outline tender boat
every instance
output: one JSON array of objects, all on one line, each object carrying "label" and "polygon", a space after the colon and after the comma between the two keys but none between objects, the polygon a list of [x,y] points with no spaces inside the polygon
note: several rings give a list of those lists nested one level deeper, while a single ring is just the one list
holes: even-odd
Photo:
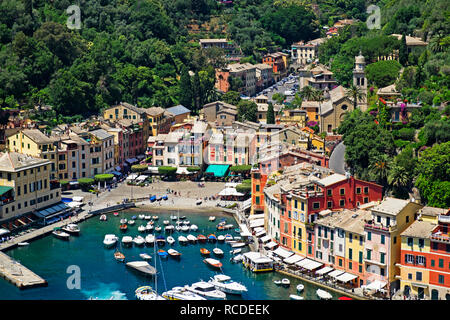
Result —
[{"label": "tender boat", "polygon": [[193,292],[186,290],[186,288],[182,287],[175,287],[170,290],[163,293],[162,292],[162,296],[168,300],[205,300],[207,299]]},{"label": "tender boat", "polygon": [[146,230],[146,226],[141,225],[138,227],[138,231],[141,232],[145,232]]},{"label": "tender boat", "polygon": [[199,281],[201,282],[194,283],[190,286],[186,285],[185,288],[190,291],[195,293],[208,299],[217,300],[224,300],[226,299],[226,295],[223,291],[217,290],[213,284],[203,281]]},{"label": "tender boat", "polygon": [[225,237],[223,235],[219,235],[217,238],[218,242],[219,240],[220,242],[225,240]]},{"label": "tender boat", "polygon": [[127,229],[127,224],[121,224],[119,227],[121,231],[126,231]]},{"label": "tender boat", "polygon": [[171,245],[175,243],[175,239],[171,236],[168,236],[167,238],[167,242],[170,246]]},{"label": "tender boat", "polygon": [[200,233],[197,237],[197,241],[202,242],[200,243],[205,243],[207,239],[206,236],[205,236],[201,234]]},{"label": "tender boat", "polygon": [[184,225],[181,227],[181,231],[186,232],[188,232],[190,228],[188,227],[190,226]]},{"label": "tender boat", "polygon": [[139,246],[144,244],[145,243],[145,239],[143,237],[139,236],[138,236],[134,238],[133,241],[135,244]]},{"label": "tender boat", "polygon": [[150,260],[151,258],[151,256],[145,253],[141,253],[139,256],[144,260]]},{"label": "tender boat", "polygon": [[293,294],[292,294],[289,296],[291,300],[302,300],[305,299],[301,296]]},{"label": "tender boat", "polygon": [[130,236],[124,236],[122,239],[122,243],[125,245],[131,245],[133,241],[133,238]]},{"label": "tender boat", "polygon": [[99,221],[106,221],[107,220],[107,216],[104,214],[102,214],[99,219],[101,220]]},{"label": "tender boat", "polygon": [[177,231],[181,231],[182,227],[181,226],[177,224],[175,227],[176,232]]},{"label": "tender boat", "polygon": [[78,225],[72,223],[62,227],[61,229],[66,232],[70,234],[78,235],[80,233],[80,229]]},{"label": "tender boat", "polygon": [[236,243],[231,244],[231,247],[234,248],[241,248],[247,245],[244,243],[240,243],[238,242]]},{"label": "tender boat", "polygon": [[197,231],[198,230],[198,226],[194,224],[192,225],[188,228],[192,231]]},{"label": "tender boat", "polygon": [[171,222],[168,220],[164,220],[163,223],[165,225],[167,225]]},{"label": "tender boat", "polygon": [[221,268],[223,264],[218,260],[210,258],[207,258],[202,261],[212,267],[217,268]]},{"label": "tender boat", "polygon": [[154,245],[155,241],[155,236],[150,234],[151,235],[147,235],[145,238],[146,243],[152,245]]},{"label": "tender boat", "polygon": [[155,290],[153,290],[151,286],[144,286],[137,288],[135,292],[135,295],[138,300],[164,300],[166,299],[159,295],[158,295]]},{"label": "tender boat", "polygon": [[163,258],[167,258],[168,257],[168,253],[165,251],[161,249],[159,250],[157,251],[159,252],[157,252],[159,256]]},{"label": "tender boat", "polygon": [[182,216],[178,218],[182,220],[187,218],[185,217],[187,216]]},{"label": "tender boat", "polygon": [[113,214],[114,216],[118,216],[120,214],[118,212],[114,212]]},{"label": "tender boat", "polygon": [[108,234],[106,235],[105,235],[103,243],[105,246],[106,247],[110,247],[114,246],[117,242],[118,238],[116,235],[112,234]]},{"label": "tender boat", "polygon": [[132,220],[136,220],[137,218],[134,214],[131,218]]},{"label": "tender boat", "polygon": [[208,249],[204,248],[200,248],[200,253],[203,255],[209,255],[210,253],[210,251]]},{"label": "tender boat", "polygon": [[70,236],[71,235],[61,230],[63,229],[60,228],[54,228],[54,231],[52,233],[54,236],[60,239],[64,240],[68,240]]},{"label": "tender boat", "polygon": [[210,216],[209,219],[209,221],[215,221],[216,217],[214,216]]},{"label": "tender boat", "polygon": [[173,232],[175,227],[172,225],[167,225],[165,228],[165,232]]},{"label": "tender boat", "polygon": [[117,250],[114,254],[114,258],[118,261],[123,262],[125,259],[125,255],[122,253],[118,251]]},{"label": "tender boat", "polygon": [[216,256],[223,256],[224,253],[223,250],[222,250],[219,248],[215,248],[214,247],[213,252]]},{"label": "tender boat", "polygon": [[133,220],[129,220],[128,223],[130,225],[134,225],[135,223],[135,221]]},{"label": "tender boat", "polygon": [[18,246],[22,247],[23,246],[27,246],[30,244],[27,242],[20,242],[19,241]]},{"label": "tender boat", "polygon": [[297,291],[300,292],[304,290],[304,285],[302,284],[298,284],[296,287]]},{"label": "tender boat", "polygon": [[213,234],[209,234],[208,236],[208,240],[211,242],[215,242],[217,239],[215,235]]},{"label": "tender boat", "polygon": [[171,248],[171,250],[170,248],[167,252],[171,257],[178,258],[181,256],[181,253],[176,250],[175,250]]},{"label": "tender boat", "polygon": [[321,289],[317,289],[316,292],[317,296],[321,299],[325,300],[329,300],[332,299],[332,295],[326,291]]},{"label": "tender boat", "polygon": [[156,243],[159,245],[165,245],[166,242],[165,237],[161,236],[157,236],[156,239]]},{"label": "tender boat", "polygon": [[153,229],[157,232],[160,232],[162,228],[159,226],[157,226]]},{"label": "tender boat", "polygon": [[122,224],[126,224],[127,223],[127,219],[123,218],[120,220],[121,225]]},{"label": "tender boat", "polygon": [[237,255],[232,258],[232,262],[241,262],[243,259],[243,255],[241,254],[239,254]]},{"label": "tender boat", "polygon": [[183,245],[183,244],[187,244],[188,242],[187,238],[183,236],[179,236],[178,238],[178,242]]},{"label": "tender boat", "polygon": [[281,283],[282,285],[288,287],[286,286],[290,286],[290,280],[286,278],[283,278],[281,281]]},{"label": "tender boat", "polygon": [[188,234],[190,235],[186,235],[188,236],[186,237],[189,242],[195,243],[197,241],[197,237],[194,236],[194,235]]},{"label": "tender boat", "polygon": [[225,240],[226,242],[231,241],[233,240],[233,236],[229,234],[226,234],[225,236]]},{"label": "tender boat", "polygon": [[231,250],[230,253],[234,255],[235,254],[239,253],[243,250],[239,248],[240,249]]},{"label": "tender boat", "polygon": [[234,281],[228,276],[223,274],[217,274],[208,282],[212,283],[215,287],[215,288],[226,293],[231,294],[235,294],[239,295],[243,293],[248,291],[246,287],[242,284]]}]

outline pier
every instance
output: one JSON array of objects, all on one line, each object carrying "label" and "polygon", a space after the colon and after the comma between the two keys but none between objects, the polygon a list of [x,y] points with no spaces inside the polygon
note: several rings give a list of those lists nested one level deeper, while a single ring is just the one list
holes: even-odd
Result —
[{"label": "pier", "polygon": [[0,252],[0,274],[3,278],[17,286],[18,288],[22,289],[41,286],[48,286],[47,281],[37,275],[31,271],[2,252]]}]

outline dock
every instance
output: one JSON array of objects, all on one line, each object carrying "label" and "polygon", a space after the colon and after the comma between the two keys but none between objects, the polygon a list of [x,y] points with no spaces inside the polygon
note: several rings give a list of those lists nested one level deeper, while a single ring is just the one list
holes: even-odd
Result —
[{"label": "dock", "polygon": [[34,287],[46,286],[48,285],[47,281],[37,275],[31,271],[2,252],[0,252],[0,274],[3,278],[17,286],[18,288],[23,289]]}]

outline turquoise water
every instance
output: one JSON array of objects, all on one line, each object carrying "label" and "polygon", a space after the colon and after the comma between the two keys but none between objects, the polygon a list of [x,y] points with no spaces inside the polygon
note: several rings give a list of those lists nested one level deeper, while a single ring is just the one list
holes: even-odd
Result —
[{"label": "turquoise water", "polygon": [[[79,224],[81,231],[80,236],[71,236],[70,241],[63,241],[50,235],[32,242],[26,247],[19,247],[6,253],[48,281],[48,287],[21,290],[0,278],[0,299],[86,300],[91,297],[101,299],[135,299],[134,292],[137,287],[144,285],[155,287],[154,280],[136,273],[114,259],[114,249],[106,249],[103,245],[104,234],[114,233],[121,239],[123,235],[135,236],[139,234],[138,226],[147,222],[138,219],[124,234],[119,228],[121,218],[130,218],[134,215],[139,216],[139,212],[121,212],[119,216],[108,215],[108,221],[99,221],[97,216]],[[211,252],[216,245],[224,251],[224,256],[220,259],[223,264],[222,271],[234,280],[242,283],[250,290],[241,296],[226,295],[228,300],[240,299],[253,300],[288,300],[290,294],[297,294],[296,285],[302,283],[306,286],[301,294],[305,299],[318,300],[315,292],[318,287],[291,277],[291,286],[286,288],[275,285],[273,281],[286,277],[276,272],[256,274],[245,269],[241,263],[230,263],[230,245],[226,243],[214,243],[179,245],[178,241],[171,246],[166,244],[162,249],[166,250],[172,247],[183,254],[180,260],[170,258],[161,260],[156,257],[156,267],[159,273],[157,279],[157,287],[159,294],[176,286],[181,286],[202,280],[208,281],[217,271],[205,264],[199,250],[204,247],[210,250],[212,258],[219,259]],[[237,224],[231,216],[219,214],[215,222],[208,221],[209,214],[180,212],[180,216],[185,215],[189,221],[199,227],[198,232],[182,232],[185,236],[190,233],[196,235],[200,233],[206,235],[213,233],[217,235],[229,233],[236,236],[235,230],[217,231],[216,226],[222,217],[226,218],[228,223]],[[148,263],[155,267],[154,247],[138,247],[134,246],[121,248],[127,261],[142,260],[138,255],[144,251],[153,257]],[[74,273],[67,273],[67,268],[72,265],[78,266],[80,271],[80,288],[69,289],[67,285],[68,278]],[[164,227],[163,220],[170,220],[171,213],[158,213],[160,219],[154,224]],[[335,300],[340,296],[329,290]],[[175,231],[173,236],[176,240],[180,232]],[[145,214],[157,215],[149,212]],[[163,230],[161,234],[167,236]],[[242,251],[249,251],[248,247]]]}]

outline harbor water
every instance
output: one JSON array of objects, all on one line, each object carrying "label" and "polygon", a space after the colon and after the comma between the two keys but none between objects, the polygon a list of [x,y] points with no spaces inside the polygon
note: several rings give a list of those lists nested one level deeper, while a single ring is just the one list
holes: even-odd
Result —
[{"label": "harbor water", "polygon": [[[230,263],[232,246],[223,242],[180,245],[177,240],[179,234],[188,235],[208,234],[223,235],[228,233],[234,236],[239,236],[234,230],[238,225],[231,215],[217,214],[214,222],[208,221],[209,213],[192,213],[180,211],[180,215],[199,227],[197,231],[182,232],[175,231],[172,235],[176,241],[173,245],[156,246],[156,251],[160,248],[167,251],[171,247],[183,254],[180,259],[154,257],[154,246],[135,246],[127,247],[121,246],[121,251],[125,254],[127,262],[141,260],[139,253],[146,253],[153,257],[148,262],[158,270],[156,287],[153,278],[144,276],[129,268],[114,259],[114,249],[104,248],[103,241],[105,234],[116,234],[120,241],[125,235],[134,237],[138,235],[145,237],[146,233],[138,233],[138,226],[148,224],[145,220],[136,219],[135,225],[129,225],[127,231],[123,232],[119,229],[120,219],[125,218],[130,219],[134,215],[144,214],[149,215],[158,215],[159,219],[154,224],[162,227],[161,233],[152,233],[168,236],[164,231],[164,219],[175,225],[170,216],[179,214],[175,212],[158,213],[133,211],[131,212],[120,212],[118,216],[109,213],[107,221],[100,221],[98,217],[93,217],[79,224],[81,231],[79,236],[71,236],[67,242],[50,235],[32,242],[28,246],[15,248],[6,252],[10,256],[40,276],[47,280],[49,286],[22,290],[0,278],[0,299],[23,300],[29,299],[38,300],[71,300],[102,299],[135,299],[135,289],[144,285],[150,285],[161,293],[174,287],[188,285],[201,280],[207,281],[221,270],[214,269],[203,262],[204,257],[200,253],[200,248],[204,247],[211,251],[210,257],[219,260],[223,263],[222,272],[246,286],[249,291],[240,296],[227,295],[228,300],[242,299],[251,300],[288,300],[291,293],[303,296],[305,300],[317,300],[316,291],[319,287],[290,276],[291,285],[287,288],[274,284],[274,280],[280,280],[286,276],[276,272],[262,273],[253,273],[243,267],[242,263]],[[219,231],[215,227],[223,218],[234,226],[231,230]],[[224,257],[216,257],[212,251],[216,246],[224,251]],[[295,290],[298,283],[304,284],[304,291],[299,293]],[[326,290],[336,299],[341,296],[330,290]],[[242,252],[250,251],[247,246]]]}]

